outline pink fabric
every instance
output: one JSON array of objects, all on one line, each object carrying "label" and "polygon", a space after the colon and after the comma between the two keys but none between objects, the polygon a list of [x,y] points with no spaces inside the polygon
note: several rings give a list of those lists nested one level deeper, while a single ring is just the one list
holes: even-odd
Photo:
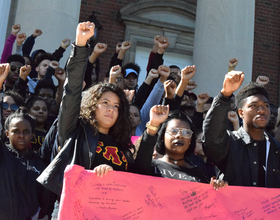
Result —
[{"label": "pink fabric", "polygon": [[12,53],[13,45],[16,39],[16,36],[15,36],[11,34],[10,35],[7,39],[5,43],[5,44],[1,57],[1,61],[0,59],[1,64],[3,63],[7,63],[7,60],[10,55],[12,55]]},{"label": "pink fabric", "polygon": [[158,219],[162,220],[179,219],[193,220],[212,219],[218,220],[231,219],[279,219],[280,213],[280,189],[251,187],[247,187],[229,186],[218,191],[214,190],[210,184],[207,184],[142,175],[118,171],[111,171],[101,178],[96,176],[92,170],[86,170],[82,167],[77,165],[73,165],[66,168],[64,178],[64,185],[60,202],[59,220],[90,219],[112,219],[116,220],[120,219],[124,220],[129,219]]}]

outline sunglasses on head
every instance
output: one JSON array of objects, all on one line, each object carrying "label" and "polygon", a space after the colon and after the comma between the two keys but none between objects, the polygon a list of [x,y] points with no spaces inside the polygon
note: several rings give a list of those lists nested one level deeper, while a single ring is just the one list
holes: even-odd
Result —
[{"label": "sunglasses on head", "polygon": [[9,103],[5,102],[3,102],[3,110],[7,110],[9,108],[12,110],[10,111],[15,111],[19,108],[18,105],[14,104],[12,104],[10,105]]},{"label": "sunglasses on head", "polygon": [[19,72],[21,67],[11,66],[10,70],[11,68],[11,71],[15,71],[18,70]]}]

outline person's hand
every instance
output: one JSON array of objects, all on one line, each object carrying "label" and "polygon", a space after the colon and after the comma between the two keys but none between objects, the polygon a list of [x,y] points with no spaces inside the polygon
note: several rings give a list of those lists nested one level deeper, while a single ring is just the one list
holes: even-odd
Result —
[{"label": "person's hand", "polygon": [[195,65],[191,66],[188,66],[181,70],[181,81],[184,82],[189,82],[189,81],[195,74],[196,70]]},{"label": "person's hand", "polygon": [[116,53],[118,54],[122,45],[122,42],[118,42],[116,45]]},{"label": "person's hand", "polygon": [[126,51],[131,47],[132,43],[129,41],[126,41],[122,42],[122,44],[120,50]]},{"label": "person's hand", "polygon": [[227,186],[228,186],[228,182],[223,180],[215,179],[217,178],[213,177],[212,176],[210,184],[213,186],[213,189],[218,190],[221,188],[223,188]]},{"label": "person's hand", "polygon": [[241,71],[230,71],[232,72],[228,72],[225,76],[225,78],[223,83],[223,87],[221,91],[221,94],[226,97],[230,97],[233,93],[234,92],[240,87],[244,80],[244,73]]},{"label": "person's hand", "polygon": [[163,54],[165,50],[169,45],[168,39],[166,37],[162,37],[158,39],[158,52],[159,54]]},{"label": "person's hand", "polygon": [[93,173],[96,173],[97,175],[97,177],[102,177],[108,173],[108,172],[113,170],[114,169],[110,166],[106,164],[101,164],[94,168]]},{"label": "person's hand", "polygon": [[233,59],[230,59],[228,64],[229,68],[229,71],[235,70],[236,65],[237,67],[238,61],[236,58],[231,58]]},{"label": "person's hand", "polygon": [[14,25],[13,24],[11,34],[15,36],[16,36],[19,31],[21,30],[21,26],[18,24]]},{"label": "person's hand", "polygon": [[20,75],[19,73],[20,78],[22,78],[25,82],[26,80],[29,75],[31,71],[31,66],[29,65],[24,65],[26,66],[22,66],[20,69]]},{"label": "person's hand", "polygon": [[169,112],[169,106],[161,105],[154,105],[150,110],[150,119],[149,124],[152,126],[157,127],[167,119]]},{"label": "person's hand", "polygon": [[35,30],[32,35],[33,35],[34,39],[35,38],[39,36],[42,35],[43,31],[42,33],[42,30],[38,29],[35,29]]},{"label": "person's hand", "polygon": [[256,84],[257,83],[262,86],[264,86],[269,83],[269,78],[265,76],[258,76],[256,80]]},{"label": "person's hand", "polygon": [[239,119],[237,113],[234,111],[229,111],[228,114],[228,119],[233,123],[238,122],[239,124]]},{"label": "person's hand", "polygon": [[148,75],[145,80],[145,83],[148,85],[150,85],[153,79],[160,77],[159,76],[158,71],[155,69],[151,69]]},{"label": "person's hand", "polygon": [[170,68],[168,66],[164,65],[160,65],[158,68],[158,72],[160,76],[160,79],[159,79],[162,84],[165,82],[170,74]]},{"label": "person's hand", "polygon": [[207,102],[210,97],[207,93],[201,93],[203,94],[199,94],[197,97],[197,105],[202,105],[202,106]]},{"label": "person's hand", "polygon": [[94,35],[94,31],[95,25],[93,22],[86,21],[88,22],[83,22],[78,24],[76,31],[76,42],[75,40],[76,45],[82,47],[86,45],[88,39],[89,39]]},{"label": "person's hand", "polygon": [[189,80],[189,81],[185,89],[187,91],[189,91],[195,89],[197,86],[196,82],[193,80]]},{"label": "person's hand", "polygon": [[59,68],[59,62],[53,60],[53,61],[50,62],[50,67],[51,67],[56,70],[57,69]]},{"label": "person's hand", "polygon": [[10,70],[10,64],[8,63],[3,63],[5,64],[0,64],[0,87],[1,89],[2,85],[6,79],[7,76]]},{"label": "person's hand", "polygon": [[154,46],[155,44],[158,48],[159,40],[160,38],[164,38],[165,37],[161,36],[158,35],[154,37]]},{"label": "person's hand", "polygon": [[168,80],[164,82],[165,97],[168,99],[173,99],[174,95],[175,95],[176,87],[176,83],[172,80]]},{"label": "person's hand", "polygon": [[105,51],[107,48],[107,44],[103,43],[97,43],[94,48],[94,52],[99,55],[104,52],[105,52]]},{"label": "person's hand", "polygon": [[24,33],[20,33],[22,34],[18,34],[16,38],[17,46],[21,46],[25,40],[26,38],[26,34]]},{"label": "person's hand", "polygon": [[66,78],[66,74],[64,69],[59,67],[56,69],[56,70],[54,75],[60,84],[64,84]]},{"label": "person's hand", "polygon": [[135,90],[123,90],[126,96],[126,97],[130,104],[132,103],[132,100],[134,96]]},{"label": "person's hand", "polygon": [[115,83],[116,79],[121,73],[122,71],[121,72],[121,67],[119,65],[115,65],[117,66],[113,66],[110,70],[109,81],[109,83]]},{"label": "person's hand", "polygon": [[67,38],[63,39],[60,46],[64,49],[65,49],[70,45],[71,39]]}]

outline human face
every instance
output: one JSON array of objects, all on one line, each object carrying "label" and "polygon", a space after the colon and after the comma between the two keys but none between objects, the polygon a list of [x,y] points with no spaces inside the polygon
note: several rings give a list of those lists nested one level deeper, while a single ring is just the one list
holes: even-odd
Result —
[{"label": "human face", "polygon": [[133,90],[136,88],[138,81],[138,77],[135,75],[137,74],[131,73],[127,75],[124,79],[124,86],[126,89]]},{"label": "human face", "polygon": [[174,78],[174,80],[176,83],[178,85],[181,79],[181,70],[177,68],[170,68],[170,76]]},{"label": "human face", "polygon": [[7,81],[8,82],[14,84],[15,82],[18,78],[20,72],[20,68],[24,65],[23,64],[17,61],[12,61],[11,63],[10,61],[10,66],[11,66],[10,70],[6,79]]},{"label": "human face", "polygon": [[40,90],[38,96],[39,97],[43,99],[47,103],[48,107],[49,108],[50,108],[54,100],[54,97],[53,90],[49,88],[43,88],[41,89]]},{"label": "human face", "polygon": [[136,107],[132,105],[131,107],[130,105],[130,116],[131,120],[132,128],[136,128],[141,122],[140,113],[137,107]]},{"label": "human face", "polygon": [[[3,118],[5,121],[6,119],[11,113],[15,112],[15,108],[14,110],[13,107],[15,105],[18,107],[15,102],[13,98],[10,96],[5,96],[3,99]],[[8,108],[7,109],[5,108],[4,107],[6,105],[8,105]]]},{"label": "human face", "polygon": [[51,61],[46,59],[40,62],[40,63],[36,68],[36,70],[38,74],[38,79],[42,79],[43,78],[45,74],[47,69],[49,66],[51,62]]},{"label": "human face", "polygon": [[270,107],[267,99],[264,95],[256,94],[258,95],[253,95],[246,98],[245,102],[242,108],[238,109],[238,112],[240,116],[243,120],[244,129],[249,133],[255,129],[264,129],[266,126],[269,120],[270,116]]},{"label": "human face", "polygon": [[7,130],[6,132],[6,136],[9,138],[11,146],[15,149],[16,149],[20,152],[26,152],[28,149],[32,136],[33,136],[32,131],[31,124],[27,120],[20,118],[13,118],[10,123],[8,132]]},{"label": "human face", "polygon": [[278,113],[278,109],[275,107],[270,106],[270,119],[267,126],[267,129],[274,129],[275,126],[277,121]]},{"label": "human face", "polygon": [[30,110],[29,114],[33,116],[34,117],[36,117],[36,120],[37,124],[44,124],[47,119],[48,115],[48,113],[47,106],[45,102],[40,100],[37,100],[33,105]]},{"label": "human face", "polygon": [[[184,157],[185,152],[187,151],[191,142],[191,138],[185,138],[183,137],[181,132],[179,132],[175,135],[172,135],[168,133],[173,127],[181,129],[190,129],[190,125],[186,122],[179,119],[174,119],[170,121],[169,120],[167,127],[166,126],[166,131],[164,136],[165,154],[166,154],[175,159],[177,157]],[[170,155],[174,155],[173,157]]]},{"label": "human face", "polygon": [[195,154],[202,157],[205,157],[204,150],[203,152],[202,142],[201,137],[202,139],[202,133],[200,133],[197,137],[196,141]]},{"label": "human face", "polygon": [[109,91],[102,94],[97,103],[97,108],[95,113],[99,131],[100,132],[104,134],[108,134],[110,129],[115,123],[118,117],[119,113],[120,100],[119,97],[113,92]]}]

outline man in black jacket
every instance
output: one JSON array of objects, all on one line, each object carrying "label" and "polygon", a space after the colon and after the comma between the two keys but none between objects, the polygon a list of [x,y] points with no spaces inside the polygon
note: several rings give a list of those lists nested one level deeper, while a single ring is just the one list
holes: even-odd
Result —
[{"label": "man in black jacket", "polygon": [[214,100],[211,107],[206,116],[203,126],[204,133],[203,137],[205,154],[210,161],[214,162],[225,175],[225,179],[231,185],[269,187],[280,188],[280,144],[272,137],[264,131],[270,117],[270,112],[267,92],[263,87],[255,83],[250,83],[242,88],[236,96],[236,103],[239,115],[243,121],[243,126],[237,131],[231,131],[227,130],[227,113],[230,108],[230,100],[232,95],[241,85],[244,79],[244,72],[232,71],[226,75],[221,92]]}]

